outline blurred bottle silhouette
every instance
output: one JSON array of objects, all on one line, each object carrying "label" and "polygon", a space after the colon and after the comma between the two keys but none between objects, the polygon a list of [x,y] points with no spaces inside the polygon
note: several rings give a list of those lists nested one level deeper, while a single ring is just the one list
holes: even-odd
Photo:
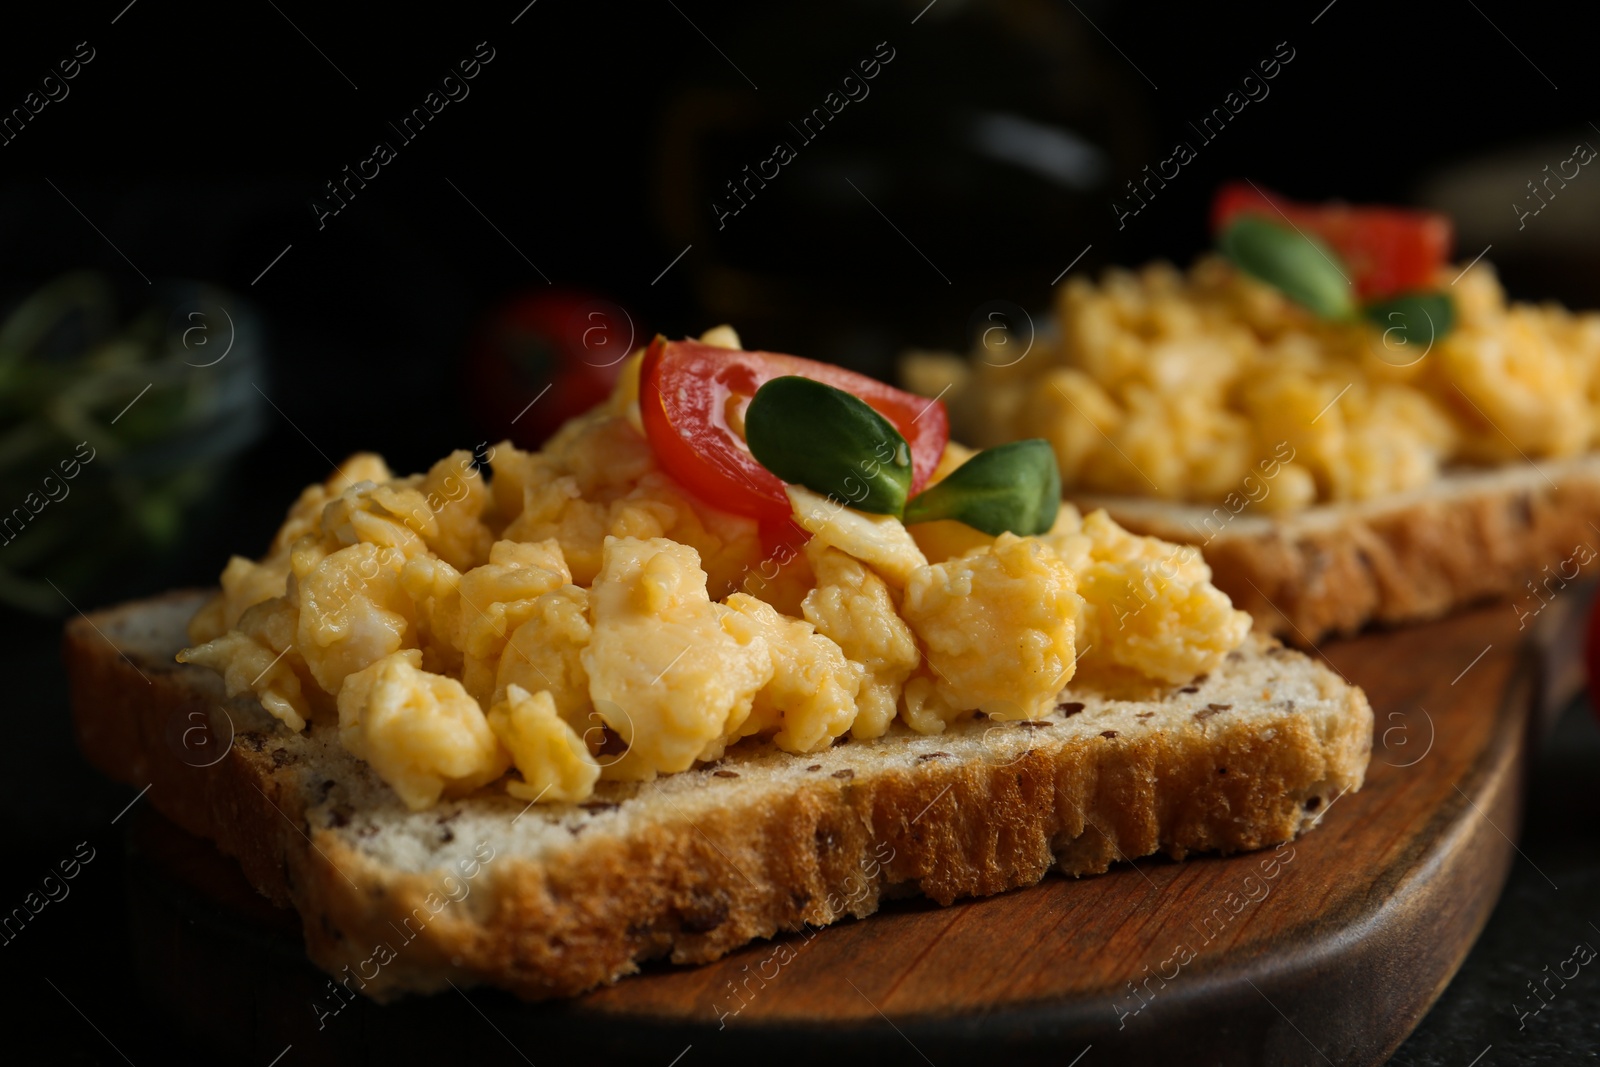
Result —
[{"label": "blurred bottle silhouette", "polygon": [[1104,226],[1113,178],[1143,156],[1149,139],[1145,84],[1079,13],[1066,6],[1032,1],[977,5],[942,0],[921,11],[902,3],[812,5],[806,19],[754,16],[719,24],[710,8],[696,7],[695,20],[729,57],[694,63],[697,79],[675,72],[648,170],[661,231],[694,250],[676,282],[713,321],[730,321],[743,332],[746,345],[797,352],[886,376],[902,343],[965,347],[970,312],[993,297],[1039,306],[1048,299],[1049,280],[1083,247],[1079,234]]}]

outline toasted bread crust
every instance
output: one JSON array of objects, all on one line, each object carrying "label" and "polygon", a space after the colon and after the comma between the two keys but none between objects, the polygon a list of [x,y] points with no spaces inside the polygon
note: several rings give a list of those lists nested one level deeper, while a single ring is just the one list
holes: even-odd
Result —
[{"label": "toasted bread crust", "polygon": [[1214,574],[1214,583],[1255,618],[1257,627],[1306,648],[1329,634],[1352,634],[1370,622],[1392,624],[1433,619],[1473,602],[1498,596],[1528,596],[1530,610],[1538,606],[1526,584],[1553,575],[1580,545],[1600,550],[1600,455],[1571,460],[1450,476],[1429,489],[1354,505],[1321,505],[1289,516],[1266,518],[1242,508],[1235,518],[1228,509],[1119,497],[1083,497],[1077,501],[1085,510],[1103,506],[1115,521],[1132,531],[1200,547]]},{"label": "toasted bread crust", "polygon": [[[716,781],[727,801],[699,806],[692,818],[669,799],[652,807],[644,833],[572,832],[572,844],[538,861],[503,850],[482,871],[459,906],[432,908],[448,871],[404,872],[379,862],[319,806],[279,738],[243,733],[224,759],[205,769],[189,765],[166,739],[170,722],[214,705],[221,688],[206,672],[126,658],[101,632],[116,632],[114,616],[143,610],[137,603],[68,625],[65,640],[76,728],[86,755],[108,774],[136,785],[150,784],[149,801],[186,830],[216,840],[266,896],[300,910],[311,959],[376,999],[470,983],[496,984],[529,999],[573,995],[635,971],[645,959],[708,962],[753,939],[874,912],[884,897],[916,889],[942,903],[1036,883],[1054,867],[1070,875],[1099,873],[1118,859],[1259,848],[1292,838],[1345,789],[1359,788],[1371,748],[1372,714],[1364,693],[1262,638],[1250,651],[1261,662],[1281,656],[1339,705],[1322,730],[1291,711],[1250,719],[1177,711],[1161,729],[1049,739],[1065,731],[1029,727],[1028,748],[1007,761],[924,757],[909,771],[903,764],[807,778],[793,788],[741,792],[741,784]],[[377,945],[404,947],[368,978]]]},{"label": "toasted bread crust", "polygon": [[[206,769],[191,765],[204,757],[180,758],[182,732],[193,724],[208,722],[212,710],[224,698],[220,680],[210,672],[118,649],[103,633],[107,616],[137,612],[136,604],[70,622],[63,635],[63,655],[69,672],[75,736],[89,762],[113,778],[149,789],[148,798],[166,816],[188,832],[215,841],[223,851],[237,859],[255,888],[281,907],[292,905],[284,865],[291,848],[283,833],[300,820],[299,799],[274,782],[272,757],[251,740],[233,744],[218,765]],[[197,593],[179,590],[142,604],[192,605]]]}]

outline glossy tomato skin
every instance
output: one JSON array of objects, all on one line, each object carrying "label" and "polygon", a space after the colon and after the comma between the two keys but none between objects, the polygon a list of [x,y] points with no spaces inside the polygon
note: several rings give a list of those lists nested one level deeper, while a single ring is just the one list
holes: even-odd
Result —
[{"label": "glossy tomato skin", "polygon": [[472,403],[490,433],[507,435],[522,448],[538,447],[561,424],[606,399],[617,381],[622,363],[633,345],[633,320],[626,310],[589,292],[542,288],[518,295],[497,308],[475,338],[468,355],[467,374]]},{"label": "glossy tomato skin", "polygon": [[641,370],[640,399],[642,421],[660,466],[702,499],[723,509],[759,518],[767,529],[782,528],[792,511],[781,481],[753,458],[732,420],[742,418],[743,408],[761,385],[775,377],[797,375],[826,383],[859,397],[894,424],[910,445],[913,472],[912,494],[926,484],[941,458],[949,436],[947,411],[940,400],[931,401],[835,365],[777,353],[730,350],[691,341],[672,342],[658,336],[648,348]]},{"label": "glossy tomato skin", "polygon": [[1326,241],[1351,270],[1358,295],[1368,301],[1434,287],[1437,271],[1447,262],[1452,246],[1452,228],[1448,217],[1427,211],[1379,206],[1354,206],[1336,202],[1318,205],[1299,203],[1248,183],[1237,182],[1224,185],[1214,198],[1210,220],[1213,233],[1218,235],[1235,218],[1249,213],[1287,222]]}]

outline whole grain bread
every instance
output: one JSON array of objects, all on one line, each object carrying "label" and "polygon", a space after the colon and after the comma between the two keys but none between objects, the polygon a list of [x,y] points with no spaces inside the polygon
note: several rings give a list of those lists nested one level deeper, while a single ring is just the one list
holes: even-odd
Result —
[{"label": "whole grain bread", "polygon": [[84,754],[107,774],[142,788],[159,812],[234,856],[262,894],[301,913],[310,958],[349,987],[379,999],[473,983],[498,985],[530,999],[572,995],[632,973],[646,960],[708,962],[751,940],[873,912],[884,898],[920,892],[941,903],[1036,883],[1053,869],[1080,876],[1153,853],[1229,852],[1271,846],[1313,826],[1338,795],[1361,786],[1371,747],[1373,714],[1363,693],[1308,658],[1258,634],[1211,674],[1133,702],[1067,689],[1050,719],[1034,723],[969,721],[935,737],[903,731],[802,757],[746,742],[716,765],[641,783],[602,782],[591,802],[530,807],[491,788],[423,812],[412,812],[322,723],[292,735],[248,699],[226,700],[216,674],[172,661],[204,592],[183,592],[102,611],[69,623],[64,636],[76,732]]},{"label": "whole grain bread", "polygon": [[1285,516],[1268,515],[1250,506],[1190,505],[1149,498],[1068,494],[1085,512],[1101,506],[1125,529],[1199,547],[1214,572],[1213,582],[1254,618],[1258,627],[1307,648],[1328,634],[1351,634],[1370,622],[1389,624],[1428,620],[1478,600],[1508,596],[1526,597],[1531,611],[1578,575],[1586,563],[1600,556],[1600,453],[1570,459],[1451,471],[1425,487],[1362,502],[1317,505]]}]

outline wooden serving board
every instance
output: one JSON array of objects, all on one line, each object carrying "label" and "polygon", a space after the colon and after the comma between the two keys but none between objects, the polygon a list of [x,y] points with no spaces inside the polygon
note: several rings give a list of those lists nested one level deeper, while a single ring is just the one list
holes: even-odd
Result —
[{"label": "wooden serving board", "polygon": [[[156,997],[194,1024],[268,1052],[293,1041],[298,1061],[407,1062],[425,1050],[479,1048],[516,1060],[505,1042],[537,1064],[630,1062],[691,1067],[713,1062],[904,1063],[1048,1063],[1062,1067],[1128,1063],[1364,1065],[1382,1063],[1416,1025],[1455,972],[1484,924],[1514,861],[1526,743],[1548,668],[1511,607],[1500,603],[1427,626],[1371,634],[1322,647],[1329,664],[1368,692],[1377,718],[1366,786],[1335,801],[1316,830],[1274,851],[1173,862],[1150,858],[1081,880],[1052,876],[1039,886],[941,908],[921,899],[889,904],[874,918],[755,944],[718,962],[695,968],[661,966],[570,1003],[527,1005],[492,990],[450,993],[382,1008],[360,1000],[319,1028],[311,1006],[326,981],[304,961],[290,927],[264,915],[235,870],[204,843],[178,841],[151,815],[135,843],[138,896],[135,941],[144,956],[166,959],[148,978]],[[216,913],[199,948],[182,948],[187,967],[171,969],[172,941],[196,926],[196,908]],[[254,978],[232,998],[217,990],[215,967],[238,974],[242,956]]]}]

